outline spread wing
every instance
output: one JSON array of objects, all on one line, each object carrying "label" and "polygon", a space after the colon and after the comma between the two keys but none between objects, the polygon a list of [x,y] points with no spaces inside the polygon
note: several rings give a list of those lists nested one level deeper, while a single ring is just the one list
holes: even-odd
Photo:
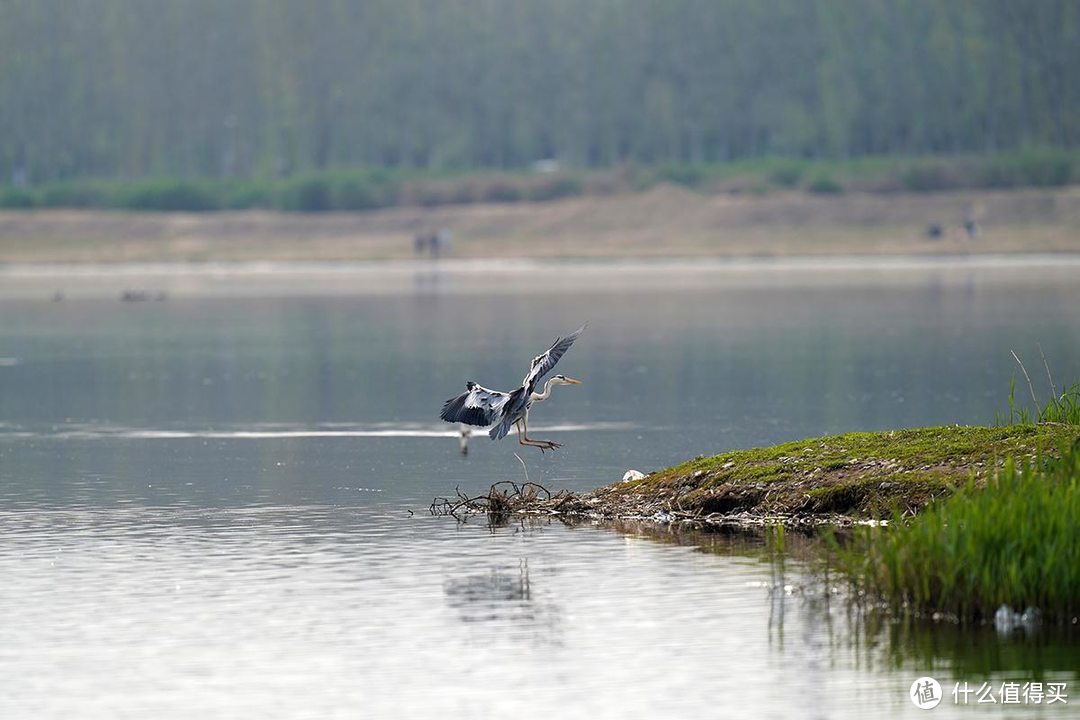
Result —
[{"label": "spread wing", "polygon": [[530,369],[523,381],[523,385],[531,393],[538,382],[550,372],[573,343],[584,332],[586,325],[564,338],[558,338],[546,352],[533,359]]},{"label": "spread wing", "polygon": [[524,386],[517,389],[508,395],[501,411],[501,416],[497,425],[493,426],[488,433],[492,440],[497,440],[505,437],[516,420],[523,416],[529,402],[529,394]]},{"label": "spread wing", "polygon": [[466,383],[467,391],[445,402],[440,415],[441,419],[448,422],[458,422],[481,427],[493,424],[498,418],[500,412],[510,396],[506,393],[488,389],[470,381]]}]

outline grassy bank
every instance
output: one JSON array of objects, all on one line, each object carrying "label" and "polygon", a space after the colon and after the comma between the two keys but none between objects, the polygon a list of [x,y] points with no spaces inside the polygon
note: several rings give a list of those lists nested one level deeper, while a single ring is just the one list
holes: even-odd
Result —
[{"label": "grassy bank", "polygon": [[[1080,511],[1080,440],[1063,447],[1057,457],[1041,453],[1034,458],[1010,459],[987,479],[984,487],[972,479],[945,501],[933,504],[911,522],[897,522],[893,528],[859,528],[851,543],[834,547],[841,568],[861,593],[887,602],[894,611],[912,611],[923,614],[938,613],[961,620],[988,620],[1004,605],[1016,612],[1035,607],[1037,614],[1029,612],[1027,623],[1038,617],[1051,621],[1069,621],[1080,612],[1080,543],[1076,542],[1076,526]],[[1015,621],[1007,612],[1002,624],[1010,625]]]},{"label": "grassy bank", "polygon": [[1032,148],[998,155],[934,157],[869,157],[845,160],[793,158],[759,158],[720,164],[672,164],[652,167],[628,165],[610,169],[581,171],[563,170],[542,173],[525,171],[429,171],[413,169],[326,170],[281,178],[226,179],[173,178],[129,179],[80,179],[0,189],[0,209],[85,208],[119,210],[201,212],[258,209],[292,212],[356,211],[395,207],[428,207],[484,203],[543,202],[561,198],[635,192],[671,182],[706,194],[763,194],[776,191],[804,191],[811,194],[834,195],[849,192],[932,192],[981,189],[1045,188],[1080,184],[1080,153],[1049,149]]},{"label": "grassy bank", "polygon": [[598,490],[585,498],[588,505],[599,515],[615,517],[667,515],[683,519],[718,519],[735,516],[759,518],[834,520],[839,517],[880,518],[915,514],[932,501],[969,485],[980,489],[1009,456],[1022,462],[1080,439],[1080,426],[1060,424],[1022,425],[1003,427],[951,426],[841,435],[797,441],[766,448],[739,450],[699,459],[653,473],[640,480],[617,483]]},{"label": "grassy bank", "polygon": [[[850,543],[840,544],[833,539],[833,556],[861,596],[886,603],[893,611],[940,615],[962,621],[984,621],[993,618],[1001,630],[1046,621],[1075,623],[1080,611],[1080,544],[1075,540],[1080,507],[1080,381],[1058,394],[1051,378],[1051,397],[1041,408],[1027,373],[1021,362],[1037,412],[1032,415],[1016,409],[1014,382],[1010,390],[1007,415],[998,420],[1013,423],[1004,430],[1058,428],[1057,444],[1040,448],[1036,454],[1012,453],[981,482],[974,472],[960,489],[942,502],[934,503],[913,519],[906,519],[894,512],[892,528],[858,528]],[[1040,425],[1029,424],[1034,416]]]}]

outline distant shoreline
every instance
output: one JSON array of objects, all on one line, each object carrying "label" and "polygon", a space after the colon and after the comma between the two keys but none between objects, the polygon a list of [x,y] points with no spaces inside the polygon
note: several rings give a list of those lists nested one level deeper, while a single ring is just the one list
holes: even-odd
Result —
[{"label": "distant shoreline", "polygon": [[890,256],[809,256],[774,258],[679,258],[610,260],[525,259],[413,261],[288,262],[116,263],[30,263],[0,264],[0,299],[98,299],[157,300],[178,297],[246,298],[298,296],[352,296],[410,293],[489,294],[583,292],[705,292],[719,288],[822,287],[894,287],[931,282],[1026,284],[1034,282],[1067,283],[1080,273],[1080,253],[1063,254],[1017,254]]},{"label": "distant shoreline", "polygon": [[[0,211],[0,265],[39,264],[271,263],[430,262],[430,248],[415,249],[414,239],[446,228],[451,241],[440,250],[441,261],[634,260],[653,262],[675,258],[725,261],[768,258],[883,256],[953,256],[1080,253],[1080,186],[1055,189],[997,190],[821,196],[798,192],[780,192],[763,195],[704,194],[673,185],[659,185],[646,191],[561,199],[548,202],[497,203],[308,214],[253,210],[211,213],[182,213],[44,209]],[[977,232],[971,236],[962,225],[967,214],[977,219]]]},{"label": "distant shoreline", "polygon": [[331,276],[394,273],[439,272],[462,275],[497,271],[512,274],[542,273],[577,274],[594,272],[636,274],[744,272],[779,272],[884,270],[915,271],[942,269],[1034,269],[1060,267],[1080,267],[1079,251],[1058,253],[1017,253],[890,255],[839,255],[769,256],[629,258],[514,258],[489,260],[470,258],[338,261],[216,261],[194,262],[58,263],[0,263],[0,277],[15,278],[51,277],[197,276],[263,277],[313,275]]}]

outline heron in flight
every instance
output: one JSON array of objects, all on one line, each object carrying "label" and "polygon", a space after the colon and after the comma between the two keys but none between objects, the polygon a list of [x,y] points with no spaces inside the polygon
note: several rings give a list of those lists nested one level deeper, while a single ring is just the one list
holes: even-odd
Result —
[{"label": "heron in flight", "polygon": [[520,387],[509,393],[489,389],[471,381],[466,382],[467,391],[446,401],[439,416],[445,421],[484,427],[491,425],[489,436],[494,440],[501,439],[509,433],[511,427],[517,427],[520,445],[538,447],[541,451],[558,449],[562,444],[548,440],[529,439],[527,432],[528,414],[532,404],[548,399],[554,385],[579,385],[581,381],[559,374],[552,377],[545,382],[541,392],[536,392],[537,384],[552,370],[559,360],[585,329],[585,325],[564,338],[557,338],[547,351],[533,359],[528,372],[524,378]]}]

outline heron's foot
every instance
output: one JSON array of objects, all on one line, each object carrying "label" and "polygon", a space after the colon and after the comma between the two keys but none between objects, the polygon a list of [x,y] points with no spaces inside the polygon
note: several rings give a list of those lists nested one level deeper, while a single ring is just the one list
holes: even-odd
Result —
[{"label": "heron's foot", "polygon": [[563,446],[562,444],[553,441],[545,440],[535,440],[536,445],[541,451],[542,453],[547,450],[551,450],[553,451]]}]

